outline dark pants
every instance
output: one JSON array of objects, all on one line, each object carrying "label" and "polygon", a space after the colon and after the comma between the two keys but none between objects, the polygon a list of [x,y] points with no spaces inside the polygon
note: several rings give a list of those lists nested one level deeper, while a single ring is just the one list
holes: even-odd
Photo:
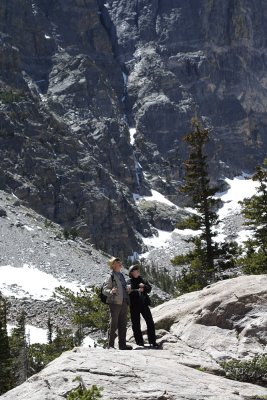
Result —
[{"label": "dark pants", "polygon": [[156,342],[155,327],[152,315],[149,307],[144,305],[135,305],[130,307],[131,318],[132,324],[132,328],[135,340],[137,344],[142,345],[143,345],[144,342],[140,324],[140,316],[142,315],[146,323],[147,327],[147,332],[148,340],[150,344],[154,344]]},{"label": "dark pants", "polygon": [[124,301],[121,305],[115,304],[109,304],[110,312],[110,318],[111,316],[110,323],[108,339],[108,347],[114,347],[114,344],[116,336],[116,331],[118,328],[118,334],[119,348],[125,347],[126,345],[126,335],[127,317],[128,305],[126,301]]}]

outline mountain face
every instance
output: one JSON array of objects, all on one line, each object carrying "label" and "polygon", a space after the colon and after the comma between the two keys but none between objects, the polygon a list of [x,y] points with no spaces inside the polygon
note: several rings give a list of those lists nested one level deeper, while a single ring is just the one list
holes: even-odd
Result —
[{"label": "mountain face", "polygon": [[231,174],[250,169],[266,155],[266,84],[267,80],[266,63],[266,5],[264,1],[237,0],[215,1],[186,1],[182,0],[170,1],[157,0],[147,1],[110,0],[105,2],[116,29],[116,37],[117,41],[116,54],[121,64],[125,65],[128,76],[128,110],[137,129],[137,147],[143,137],[166,159],[171,159],[177,141],[177,149],[183,157],[181,138],[189,129],[189,121],[195,115],[199,116],[205,125],[210,128],[211,138],[210,154],[216,175],[223,174]]},{"label": "mountain face", "polygon": [[129,140],[128,127],[124,120],[121,99],[124,89],[123,77],[119,65],[114,59],[111,43],[99,17],[98,3],[94,0],[80,1],[48,1],[33,2],[13,0],[1,2],[0,8],[1,26],[1,94],[1,187],[13,191],[17,196],[46,217],[64,225],[67,229],[74,226],[79,235],[90,238],[98,247],[119,255],[123,250],[129,254],[133,248],[141,249],[135,234],[135,228],[140,232],[151,231],[147,223],[141,219],[132,199],[132,193],[137,191],[133,153]]},{"label": "mountain face", "polygon": [[[158,190],[178,205],[181,200],[178,189],[182,174],[181,164],[186,155],[186,149],[181,137],[190,130],[190,119],[196,114],[210,130],[211,139],[208,150],[214,180],[224,176],[232,176],[243,171],[251,171],[266,156],[267,140],[264,132],[267,124],[266,103],[267,76],[266,61],[266,27],[267,11],[263,0],[207,0],[200,2],[196,0],[82,0],[2,0],[0,6],[0,189],[12,192],[33,209],[68,229],[75,229],[78,234],[109,253],[124,256],[144,249],[140,236],[152,235],[151,221],[134,203],[132,193],[149,194],[150,187]],[[137,129],[134,140],[130,140],[129,127]]]}]

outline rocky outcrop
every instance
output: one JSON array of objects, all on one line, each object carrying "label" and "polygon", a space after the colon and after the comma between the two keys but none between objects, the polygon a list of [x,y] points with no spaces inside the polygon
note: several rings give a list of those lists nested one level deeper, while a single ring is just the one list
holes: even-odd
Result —
[{"label": "rocky outcrop", "polygon": [[44,370],[28,379],[25,383],[0,397],[4,400],[28,399],[35,400],[58,400],[67,397],[68,393],[79,384],[73,379],[80,376],[87,388],[94,384],[103,388],[103,399],[124,400],[128,399],[145,400],[195,400],[208,398],[214,400],[242,400],[266,398],[267,389],[259,386],[225,379],[222,375],[221,361],[233,358],[250,358],[258,354],[266,354],[267,336],[266,325],[267,289],[267,275],[242,277],[217,283],[200,291],[187,294],[163,304],[152,310],[157,329],[158,342],[162,345],[160,350],[136,348],[132,351],[106,350],[99,348],[90,349],[78,348],[66,353],[48,365]]},{"label": "rocky outcrop", "polygon": [[6,217],[7,215],[6,210],[4,208],[0,207],[0,217]]},{"label": "rocky outcrop", "polygon": [[154,227],[161,230],[168,231],[173,231],[178,223],[180,223],[185,219],[189,217],[190,213],[180,208],[155,201],[142,200],[138,203],[138,207],[142,214],[150,223]]},{"label": "rocky outcrop", "polygon": [[22,400],[26,399],[37,400],[59,400],[65,398],[70,391],[78,386],[78,382],[73,380],[79,375],[88,389],[92,384],[103,387],[103,400],[124,400],[128,399],[141,400],[195,400],[208,398],[212,400],[243,400],[260,398],[260,396],[266,396],[267,390],[258,386],[233,381],[199,371],[180,364],[175,354],[166,350],[161,351],[155,350],[121,351],[94,349],[83,349],[79,348],[70,352],[66,352],[38,374],[28,379],[25,383],[1,396],[1,400]]},{"label": "rocky outcrop", "polygon": [[[260,354],[266,354],[267,348],[267,275],[259,275],[257,276],[244,276],[215,283],[199,291],[187,294],[160,305],[153,310],[153,316],[157,329],[163,329],[161,340],[165,349],[169,349],[178,354],[183,350],[182,357],[186,358],[185,354],[196,355],[193,364],[206,368],[210,361],[210,369],[216,369],[214,362],[217,363],[217,369],[221,369],[218,364],[223,360],[232,358],[239,359],[250,357]],[[186,365],[190,365],[189,360]]]}]

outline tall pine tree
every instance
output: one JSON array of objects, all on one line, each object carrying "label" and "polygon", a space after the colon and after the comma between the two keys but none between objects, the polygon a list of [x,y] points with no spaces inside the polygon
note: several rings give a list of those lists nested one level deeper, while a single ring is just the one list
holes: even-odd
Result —
[{"label": "tall pine tree", "polygon": [[25,317],[26,315],[23,311],[18,317],[16,322],[16,326],[13,330],[10,339],[10,347],[12,359],[12,365],[14,385],[15,386],[19,385],[25,381],[28,377],[28,345],[26,339],[26,326]]},{"label": "tall pine tree", "polygon": [[8,336],[7,331],[7,303],[4,297],[0,294],[0,395],[4,393],[12,388],[11,371],[11,360],[9,344]]},{"label": "tall pine tree", "polygon": [[178,283],[178,290],[182,293],[203,288],[210,282],[215,280],[215,260],[218,256],[218,247],[214,240],[216,233],[215,227],[218,223],[218,217],[215,208],[218,201],[213,197],[216,192],[216,188],[211,188],[208,172],[207,157],[204,153],[204,147],[209,139],[209,131],[200,127],[198,120],[194,120],[192,126],[193,130],[185,136],[184,140],[189,146],[189,159],[184,163],[185,173],[184,184],[180,190],[189,195],[197,212],[193,217],[189,218],[183,226],[188,228],[201,229],[200,235],[192,239],[194,245],[194,249],[185,255],[176,256],[171,262],[175,265],[189,265],[189,267],[183,269],[181,278]]},{"label": "tall pine tree", "polygon": [[250,198],[246,199],[241,203],[243,207],[242,209],[242,213],[246,219],[245,225],[249,226],[253,229],[254,233],[252,238],[245,242],[245,248],[246,254],[239,261],[242,266],[245,273],[250,274],[267,274],[267,159],[265,159],[263,167],[256,167],[256,171],[252,178],[252,179],[258,183],[257,193]]}]

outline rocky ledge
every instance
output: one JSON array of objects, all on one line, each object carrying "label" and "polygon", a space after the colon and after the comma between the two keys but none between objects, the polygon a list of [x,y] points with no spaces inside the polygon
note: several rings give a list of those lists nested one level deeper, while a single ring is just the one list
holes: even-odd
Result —
[{"label": "rocky ledge", "polygon": [[2,396],[2,400],[23,400],[27,399],[36,400],[60,400],[66,398],[68,393],[78,385],[77,381],[72,381],[78,376],[82,378],[86,386],[89,387],[94,384],[103,388],[103,399],[124,400],[128,399],[137,400],[195,400],[200,399],[227,400],[255,399],[259,396],[267,396],[267,390],[258,386],[229,380],[193,369],[181,364],[178,358],[173,352],[166,350],[121,351],[79,348],[63,354],[40,373],[32,377],[25,383]]},{"label": "rocky ledge", "polygon": [[[217,283],[198,292],[190,293],[165,303],[153,309],[153,314],[157,330],[158,340],[161,350],[136,348],[132,351],[105,350],[101,348],[78,348],[66,353],[51,363],[42,371],[20,386],[1,396],[3,400],[29,399],[34,400],[57,400],[66,398],[68,393],[78,385],[74,378],[81,377],[87,388],[94,384],[103,388],[103,399],[116,400],[136,399],[141,400],[198,400],[202,399],[219,400],[264,399],[267,395],[267,388],[229,380],[222,376],[221,361],[233,358],[240,359],[249,359],[256,355],[266,354],[267,334],[266,328],[267,324],[267,275],[260,276],[245,276]],[[131,342],[131,333],[129,329],[128,338]]]}]

